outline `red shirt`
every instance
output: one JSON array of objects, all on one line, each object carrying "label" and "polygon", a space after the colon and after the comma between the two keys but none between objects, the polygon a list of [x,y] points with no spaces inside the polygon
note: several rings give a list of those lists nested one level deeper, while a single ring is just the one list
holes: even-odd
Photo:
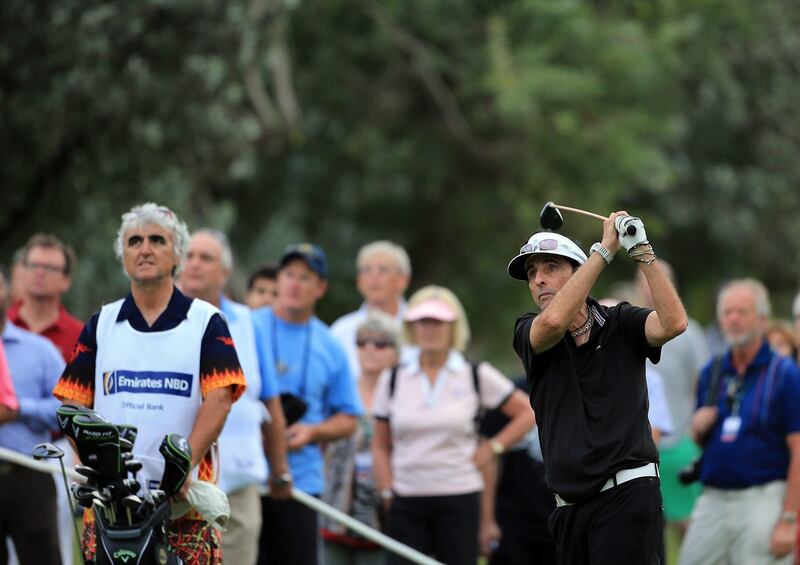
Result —
[{"label": "red shirt", "polygon": [[[61,305],[59,311],[59,317],[52,325],[38,333],[48,339],[58,348],[66,363],[68,362],[73,349],[84,326],[83,322],[68,313],[65,307]],[[20,318],[20,308],[23,302],[19,301],[10,308],[7,315],[8,319],[18,327],[29,331],[28,325]]]}]

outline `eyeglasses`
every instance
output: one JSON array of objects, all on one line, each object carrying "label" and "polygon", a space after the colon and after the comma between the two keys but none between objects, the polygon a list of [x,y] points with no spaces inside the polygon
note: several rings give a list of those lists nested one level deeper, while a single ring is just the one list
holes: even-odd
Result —
[{"label": "eyeglasses", "polygon": [[520,254],[525,253],[534,252],[538,250],[545,251],[554,250],[558,248],[558,241],[554,239],[545,239],[540,241],[532,243],[525,243],[520,250]]},{"label": "eyeglasses", "polygon": [[32,270],[41,269],[48,274],[65,273],[66,269],[63,267],[59,267],[43,263],[33,262],[25,262],[24,265],[28,270]]},{"label": "eyeglasses", "polygon": [[364,348],[370,343],[377,349],[384,349],[388,347],[394,348],[394,343],[390,341],[384,340],[373,339],[365,338],[358,338],[356,343],[359,348]]},{"label": "eyeglasses", "polygon": [[374,273],[383,275],[392,273],[400,271],[399,269],[390,266],[382,265],[366,265],[357,268],[358,274],[370,274]]}]

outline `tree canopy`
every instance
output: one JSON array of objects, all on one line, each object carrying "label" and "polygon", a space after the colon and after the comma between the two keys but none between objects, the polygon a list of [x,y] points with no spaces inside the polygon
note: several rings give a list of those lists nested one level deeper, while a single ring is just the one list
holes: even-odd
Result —
[{"label": "tree canopy", "polygon": [[[152,200],[172,207],[193,228],[212,226],[230,233],[241,273],[267,259],[275,259],[286,244],[309,239],[324,246],[331,260],[332,286],[319,311],[327,322],[357,306],[353,261],[360,245],[385,237],[406,246],[413,260],[413,287],[435,282],[452,288],[462,298],[473,323],[477,353],[510,365],[510,327],[515,316],[533,306],[526,288],[506,278],[505,264],[538,227],[538,213],[547,200],[605,213],[622,208],[641,217],[658,255],[670,259],[691,314],[703,321],[712,319],[715,288],[732,276],[758,276],[774,292],[777,313],[785,316],[798,284],[800,182],[800,114],[795,99],[800,86],[800,6],[789,1],[697,0],[590,2],[538,0],[458,1],[181,0],[28,2],[8,0],[0,5],[0,181],[4,204],[0,209],[0,250],[5,260],[35,231],[54,232],[75,247],[81,260],[67,304],[82,317],[126,290],[127,283],[111,250],[120,215],[136,203]],[[568,215],[562,231],[588,246],[601,235],[597,221]],[[599,292],[633,275],[634,264],[621,256],[601,278]]]}]

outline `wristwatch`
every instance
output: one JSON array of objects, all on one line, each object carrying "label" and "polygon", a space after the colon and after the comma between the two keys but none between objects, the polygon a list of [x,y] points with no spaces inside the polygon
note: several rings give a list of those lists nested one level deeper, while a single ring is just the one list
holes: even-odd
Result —
[{"label": "wristwatch", "polygon": [[499,440],[495,439],[491,439],[489,442],[492,450],[495,455],[498,456],[502,455],[505,452],[506,448]]},{"label": "wristwatch", "polygon": [[293,482],[292,474],[288,472],[284,472],[273,477],[272,481],[276,487],[283,487],[289,485]]},{"label": "wristwatch", "polygon": [[594,252],[598,253],[604,260],[606,264],[610,264],[614,257],[614,254],[599,242],[592,244],[590,250],[590,254]]},{"label": "wristwatch", "polygon": [[393,497],[393,491],[390,489],[384,489],[380,491],[380,497],[383,501],[387,501],[392,499]]},{"label": "wristwatch", "polygon": [[798,516],[796,511],[783,511],[780,517],[780,521],[788,523],[793,524],[797,523]]}]

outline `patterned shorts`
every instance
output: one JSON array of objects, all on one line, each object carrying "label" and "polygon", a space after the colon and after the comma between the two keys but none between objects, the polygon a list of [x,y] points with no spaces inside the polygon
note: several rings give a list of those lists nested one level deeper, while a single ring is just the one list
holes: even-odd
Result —
[{"label": "patterned shorts", "polygon": [[[202,520],[181,520],[168,522],[168,542],[170,546],[186,565],[222,565],[221,537],[220,533],[213,527]],[[82,548],[85,559],[94,559],[97,547],[95,521],[85,524],[82,542]]]}]

